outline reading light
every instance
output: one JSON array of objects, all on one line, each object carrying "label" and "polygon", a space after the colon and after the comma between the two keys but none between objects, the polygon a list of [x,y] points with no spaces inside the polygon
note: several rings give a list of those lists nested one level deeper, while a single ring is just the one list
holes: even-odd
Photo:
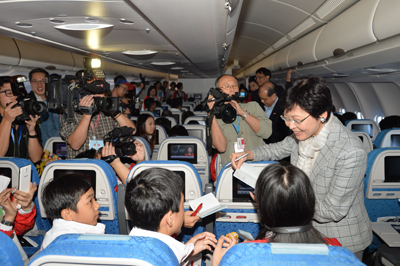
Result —
[{"label": "reading light", "polygon": [[147,55],[156,54],[159,52],[152,50],[148,50],[144,49],[146,50],[127,50],[122,52],[123,54],[130,55]]},{"label": "reading light", "polygon": [[162,62],[151,62],[152,65],[158,65],[162,66],[169,65],[173,65],[176,63],[174,62],[169,61],[166,61]]}]

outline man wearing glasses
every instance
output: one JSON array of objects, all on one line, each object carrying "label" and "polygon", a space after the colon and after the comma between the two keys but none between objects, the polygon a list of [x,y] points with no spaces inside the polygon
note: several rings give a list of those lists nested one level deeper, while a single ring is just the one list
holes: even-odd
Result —
[{"label": "man wearing glasses", "polygon": [[14,157],[30,159],[33,163],[35,163],[41,160],[43,149],[41,145],[41,137],[40,130],[36,123],[39,118],[36,114],[35,116],[30,115],[30,120],[23,122],[25,123],[19,124],[15,123],[16,117],[22,114],[22,108],[19,106],[14,106],[17,104],[16,97],[13,93],[11,87],[11,79],[7,76],[0,76],[0,138],[1,142],[0,149],[0,157]]},{"label": "man wearing glasses", "polygon": [[[216,148],[221,155],[221,162],[223,166],[230,160],[230,156],[232,153],[254,148],[264,144],[263,138],[267,139],[272,134],[271,122],[257,102],[241,103],[233,100],[225,104],[229,104],[236,109],[237,116],[234,122],[229,124],[223,122],[222,119],[216,119],[214,116],[211,126],[211,133],[213,146]],[[239,88],[237,79],[231,75],[223,75],[216,79],[216,87],[220,88],[225,93],[231,96],[240,91]],[[209,99],[208,106],[210,110],[214,107],[215,101],[212,101],[213,96],[210,94]]]},{"label": "man wearing glasses", "polygon": [[[256,70],[256,77],[257,83],[259,86],[260,87],[267,82],[270,82],[270,80],[272,76],[271,71],[268,69],[263,67]],[[278,85],[274,84],[277,95],[279,97],[283,94],[284,90],[281,86],[276,86]],[[255,96],[258,97],[258,96],[259,95]],[[258,94],[258,91],[257,92]]]},{"label": "man wearing glasses", "polygon": [[[28,95],[33,99],[35,99],[38,101],[47,103],[46,94],[46,86],[48,79],[49,73],[45,70],[40,68],[36,68],[31,70],[29,74],[29,79],[32,90]],[[59,133],[60,127],[60,114],[52,110],[48,110],[48,111],[42,114],[39,120],[39,123],[42,136],[42,144],[44,147],[47,140],[52,137],[60,137]]]}]

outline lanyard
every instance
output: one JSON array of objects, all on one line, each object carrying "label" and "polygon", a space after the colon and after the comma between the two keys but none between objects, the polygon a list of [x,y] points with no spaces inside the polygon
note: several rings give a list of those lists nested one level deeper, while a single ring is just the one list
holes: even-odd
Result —
[{"label": "lanyard", "polygon": [[92,122],[91,120],[90,124],[92,128],[94,134],[97,127],[99,121],[100,115],[101,114],[99,111],[98,117],[96,123],[96,124],[94,127]]},{"label": "lanyard", "polygon": [[233,121],[232,124],[233,128],[234,126],[235,131],[239,138],[241,134],[239,130],[240,128],[240,116],[238,116],[238,125],[236,126]]},{"label": "lanyard", "polygon": [[15,140],[14,134],[14,130],[15,129],[11,128],[11,137],[14,145],[14,153],[13,151],[14,157],[16,153],[15,152],[18,151],[18,158],[19,156],[19,152],[20,142],[22,135],[22,127],[20,124],[19,129],[18,146],[16,145]]}]

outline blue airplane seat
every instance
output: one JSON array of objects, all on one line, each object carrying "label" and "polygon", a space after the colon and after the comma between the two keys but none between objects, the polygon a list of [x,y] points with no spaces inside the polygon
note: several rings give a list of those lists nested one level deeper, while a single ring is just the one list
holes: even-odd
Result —
[{"label": "blue airplane seat", "polygon": [[386,129],[379,132],[375,140],[374,144],[376,148],[395,147],[399,147],[400,145],[399,140],[400,142],[400,128],[393,128],[389,129]]},{"label": "blue airplane seat", "polygon": [[[127,183],[138,174],[144,170],[157,167],[167,169],[177,173],[185,180],[184,183],[185,184],[184,193],[185,197],[184,204],[185,211],[189,209],[189,201],[203,196],[202,185],[202,181],[198,172],[194,166],[190,163],[182,161],[156,160],[158,161],[146,161],[139,163],[132,168],[127,179]],[[202,220],[196,223],[192,228],[182,228],[181,233],[177,236],[177,240],[185,243],[194,236],[205,231],[205,222]],[[124,214],[124,218],[127,220],[130,218],[124,207],[124,196],[119,198],[118,205],[120,210],[123,206],[124,211],[119,211],[120,214]],[[196,255],[193,259],[195,265],[205,264],[200,257]],[[125,230],[126,225],[125,224],[121,226],[121,231]],[[123,219],[120,215],[119,219]]]},{"label": "blue airplane seat", "polygon": [[[371,222],[378,222],[387,220],[391,217],[396,217],[400,216],[400,207],[398,201],[400,197],[400,182],[388,182],[393,175],[399,175],[398,168],[400,164],[400,148],[378,148],[368,153],[366,176],[364,179],[364,203]],[[381,242],[378,237],[374,234],[372,243],[368,248],[368,254],[378,249],[381,244]]]},{"label": "blue airplane seat", "polygon": [[177,258],[171,249],[163,242],[155,238],[141,237],[132,237],[124,235],[89,235],[70,234],[60,236],[55,240],[45,249],[38,253],[28,265],[30,266],[59,265],[110,265],[130,265],[147,266],[152,265],[175,266],[179,265]]},{"label": "blue airplane seat", "polygon": [[134,137],[136,141],[138,141],[144,145],[145,151],[145,161],[151,160],[152,154],[151,148],[150,145],[147,140],[142,137],[136,136]]},{"label": "blue airplane seat", "polygon": [[[105,230],[106,234],[119,234],[118,218],[117,211],[117,194],[115,190],[117,186],[117,178],[115,173],[110,165],[102,160],[94,159],[73,159],[71,160],[63,160],[55,161],[46,166],[42,175],[42,179],[38,190],[39,200],[41,196],[42,191],[45,185],[52,180],[55,174],[80,173],[86,176],[91,182],[94,187],[96,200],[100,205],[99,212],[100,210],[100,222],[106,225],[106,229]],[[43,217],[47,220],[41,200],[40,200],[38,205]]]},{"label": "blue airplane seat", "polygon": [[375,121],[371,119],[353,119],[355,120],[350,120],[346,121],[345,126],[351,130],[354,131],[362,131],[366,133],[370,136],[372,142],[374,142],[376,137],[377,136],[379,132],[379,128]]},{"label": "blue airplane seat", "polygon": [[[233,168],[229,166],[224,165],[219,174],[216,185],[215,194],[216,197],[219,202],[227,206],[227,208],[216,214],[216,219],[214,229],[214,233],[218,239],[221,235],[225,235],[232,232],[238,232],[239,229],[248,232],[254,237],[255,239],[261,229],[261,226],[259,221],[259,217],[257,213],[258,204],[252,201],[248,193],[249,190],[253,191],[254,189],[247,186],[235,180],[237,180],[233,175]],[[261,161],[257,162],[250,162],[250,164],[261,171],[263,169],[268,165],[277,162],[273,161]]]},{"label": "blue airplane seat", "polygon": [[24,266],[23,262],[22,257],[17,247],[11,238],[5,234],[1,232],[0,233],[0,265],[5,266]]},{"label": "blue airplane seat", "polygon": [[[30,160],[21,158],[9,157],[0,157],[0,167],[4,169],[6,168],[10,169],[11,176],[11,187],[18,187],[19,177],[19,169],[24,166],[31,165],[31,182],[36,183],[39,188],[40,178],[38,173],[35,167]],[[29,231],[26,235],[38,244],[38,247],[23,247],[24,250],[28,257],[32,255],[38,251],[43,240],[43,230],[47,231],[51,228],[51,224],[47,221],[42,219],[41,213],[38,207],[38,194],[37,190],[34,196],[33,201],[36,207],[37,212],[35,220],[35,227]]]},{"label": "blue airplane seat", "polygon": [[323,244],[296,244],[274,243],[242,243],[234,246],[228,250],[221,260],[219,266],[238,265],[246,265],[261,266],[268,265],[272,266],[277,265],[296,265],[301,266],[330,265],[365,265],[349,250],[343,247],[337,246],[330,246]]}]

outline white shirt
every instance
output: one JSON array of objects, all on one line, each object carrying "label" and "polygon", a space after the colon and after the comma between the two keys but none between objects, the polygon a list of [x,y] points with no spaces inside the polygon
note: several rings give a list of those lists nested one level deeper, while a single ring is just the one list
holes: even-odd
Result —
[{"label": "white shirt", "polygon": [[72,221],[67,221],[63,219],[54,219],[53,223],[53,227],[47,232],[44,238],[42,245],[41,250],[45,248],[55,239],[60,235],[69,234],[84,234],[88,233],[95,234],[105,234],[105,225],[100,223],[95,226],[90,225],[76,222]]},{"label": "white shirt", "polygon": [[171,248],[178,260],[181,266],[182,265],[186,265],[188,261],[187,260],[188,257],[193,250],[195,246],[191,243],[186,245],[178,241],[172,237],[161,233],[142,229],[135,227],[134,227],[129,234],[131,236],[139,236],[155,238],[160,240],[166,244]]}]

